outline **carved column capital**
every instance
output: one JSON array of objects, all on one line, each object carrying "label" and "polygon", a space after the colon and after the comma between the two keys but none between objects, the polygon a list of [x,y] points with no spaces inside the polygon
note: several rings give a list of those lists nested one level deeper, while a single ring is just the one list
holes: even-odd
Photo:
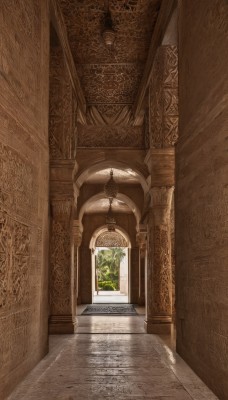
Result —
[{"label": "carved column capital", "polygon": [[82,239],[82,232],[80,227],[80,223],[79,220],[74,220],[73,223],[73,229],[74,243],[76,247],[80,247]]},{"label": "carved column capital", "polygon": [[70,218],[72,209],[73,201],[73,199],[71,198],[53,198],[52,197],[51,202],[52,215],[54,219],[63,219]]},{"label": "carved column capital", "polygon": [[144,247],[146,245],[147,239],[147,231],[141,231],[137,233],[136,236],[136,241],[140,249]]},{"label": "carved column capital", "polygon": [[159,225],[169,223],[169,219],[170,215],[172,198],[174,187],[175,186],[164,186],[160,187],[152,187],[150,191],[151,199],[151,209],[154,220],[155,225]]}]

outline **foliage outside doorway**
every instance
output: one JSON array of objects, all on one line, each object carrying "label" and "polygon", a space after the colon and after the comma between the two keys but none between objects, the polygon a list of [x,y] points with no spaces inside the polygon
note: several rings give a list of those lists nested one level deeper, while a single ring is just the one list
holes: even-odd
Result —
[{"label": "foliage outside doorway", "polygon": [[120,291],[120,267],[121,261],[125,258],[126,254],[123,248],[118,247],[114,248],[110,248],[98,250],[96,266],[96,279],[97,277],[96,287],[97,291]]}]

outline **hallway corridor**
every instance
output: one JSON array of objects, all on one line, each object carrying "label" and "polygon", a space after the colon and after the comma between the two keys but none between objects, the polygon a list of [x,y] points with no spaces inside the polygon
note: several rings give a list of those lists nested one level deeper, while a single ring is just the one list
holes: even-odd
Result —
[{"label": "hallway corridor", "polygon": [[58,335],[50,336],[50,352],[15,390],[8,400],[102,400],[106,399],[119,400],[147,399],[160,400],[216,400],[217,398],[201,381],[171,347],[170,341],[166,336],[162,338],[156,335],[150,335],[142,333],[143,315],[132,317],[97,317],[79,316],[79,332],[110,332],[108,333],[79,333],[75,335]]}]

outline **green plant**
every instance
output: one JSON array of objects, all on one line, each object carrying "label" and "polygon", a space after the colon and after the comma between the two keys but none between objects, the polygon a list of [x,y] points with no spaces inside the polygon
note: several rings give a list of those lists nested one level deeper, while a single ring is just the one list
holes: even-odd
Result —
[{"label": "green plant", "polygon": [[[119,280],[120,278],[119,273],[120,267],[120,263],[125,256],[125,251],[121,248],[110,248],[106,250],[99,250],[97,258],[97,268],[98,272],[99,282],[98,286],[103,290],[119,290]],[[106,284],[111,285],[114,289],[105,289],[104,286]]]}]

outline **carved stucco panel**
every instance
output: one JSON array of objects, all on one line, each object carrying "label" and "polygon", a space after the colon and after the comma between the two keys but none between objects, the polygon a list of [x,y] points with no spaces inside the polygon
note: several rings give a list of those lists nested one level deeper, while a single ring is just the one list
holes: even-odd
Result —
[{"label": "carved stucco panel", "polygon": [[50,283],[50,299],[51,315],[60,315],[69,314],[70,312],[71,301],[70,292],[71,283],[70,279],[71,275],[70,266],[71,253],[70,240],[70,233],[69,224],[63,221],[53,220],[52,223],[51,234],[50,257],[51,268]]},{"label": "carved stucco panel", "polygon": [[150,87],[150,146],[155,148],[170,147],[174,146],[178,138],[178,60],[177,46],[168,45],[166,46],[161,46],[158,50],[155,58]]},{"label": "carved stucco panel", "polygon": [[170,260],[169,251],[170,253],[169,244],[169,239],[168,234],[166,227],[156,226],[155,225],[153,233],[153,244],[154,248],[153,261],[153,295],[154,299],[153,304],[153,310],[154,314],[163,315],[161,314],[170,315],[171,313],[171,300],[170,296],[171,284],[171,271]]},{"label": "carved stucco panel", "polygon": [[37,197],[38,189],[37,182],[34,178],[37,174],[35,167],[20,156],[19,156],[17,152],[11,148],[0,143],[0,176],[1,188],[0,195],[1,199],[7,207],[11,208],[13,207],[15,211],[22,213],[26,209],[27,214],[36,212],[38,207]]},{"label": "carved stucco panel", "polygon": [[78,147],[125,147],[140,148],[144,148],[144,127],[118,126],[108,127],[110,126],[79,126],[78,132],[79,136],[78,141]]},{"label": "carved stucco panel", "polygon": [[29,305],[29,274],[31,262],[30,257],[31,234],[29,227],[15,220],[8,215],[6,211],[5,212],[0,204],[0,278],[0,285],[1,289],[0,294],[0,312],[6,309],[18,308],[20,305]]},{"label": "carved stucco panel", "polygon": [[[41,9],[39,0],[30,1],[28,0],[20,1],[20,7],[17,0],[7,1],[9,0],[1,0],[1,49],[0,68],[5,79],[1,79],[0,84],[1,93],[8,93],[8,98],[14,105],[19,103],[25,113],[36,121],[40,121],[40,104],[39,102],[41,90],[40,80],[41,70],[41,45],[40,41],[41,27]],[[16,28],[19,34],[13,34],[13,28],[10,32],[8,28],[12,24],[16,24]],[[12,21],[12,9],[14,15]],[[28,102],[29,97],[29,107],[27,107]]]},{"label": "carved stucco panel", "polygon": [[50,87],[49,110],[49,135],[50,153],[52,159],[70,159],[74,157],[76,153],[77,129],[77,102],[72,87],[70,78],[62,50],[58,46],[51,48],[50,75]]}]

